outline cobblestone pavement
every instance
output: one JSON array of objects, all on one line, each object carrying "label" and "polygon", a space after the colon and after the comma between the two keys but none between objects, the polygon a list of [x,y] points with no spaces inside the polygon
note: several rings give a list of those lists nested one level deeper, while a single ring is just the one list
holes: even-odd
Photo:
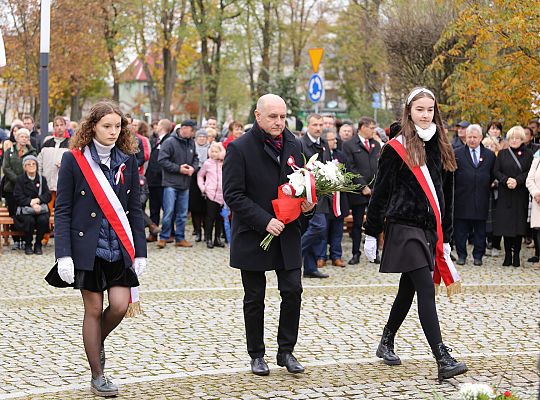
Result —
[{"label": "cobblestone pavement", "polygon": [[[256,377],[250,373],[245,344],[242,311],[242,292],[239,272],[228,267],[228,250],[208,249],[200,243],[191,249],[178,249],[168,245],[163,251],[149,245],[149,269],[141,279],[141,298],[145,315],[125,320],[107,341],[107,371],[121,387],[120,397],[128,399],[303,399],[320,398],[343,399],[455,399],[461,382],[479,381],[509,389],[526,399],[536,399],[538,380],[537,362],[540,348],[540,337],[538,333],[540,270],[524,260],[531,255],[529,249],[523,253],[523,268],[501,267],[502,258],[485,258],[482,267],[467,265],[459,268],[465,286],[463,294],[449,298],[444,293],[437,297],[444,342],[454,349],[452,355],[468,364],[469,373],[440,384],[436,381],[436,367],[417,317],[415,305],[396,338],[396,349],[403,361],[403,366],[386,367],[373,355],[396,291],[399,275],[379,274],[375,265],[362,260],[361,264],[344,268],[325,267],[331,278],[321,280],[305,279],[300,335],[295,354],[306,367],[306,374],[292,375],[275,365],[277,318],[279,311],[279,297],[274,273],[268,273],[265,330],[270,377]],[[44,256],[29,256],[5,248],[0,258],[0,398],[63,399],[92,399],[89,389],[89,373],[81,338],[82,302],[77,290],[49,288],[43,278],[53,262],[53,247],[47,245]]]}]

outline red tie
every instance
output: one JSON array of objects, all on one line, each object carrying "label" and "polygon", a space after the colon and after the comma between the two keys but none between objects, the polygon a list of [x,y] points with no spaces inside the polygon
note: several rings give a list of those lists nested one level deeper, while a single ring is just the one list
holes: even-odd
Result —
[{"label": "red tie", "polygon": [[365,142],[365,147],[368,152],[370,151],[370,148],[369,141],[366,137]]}]

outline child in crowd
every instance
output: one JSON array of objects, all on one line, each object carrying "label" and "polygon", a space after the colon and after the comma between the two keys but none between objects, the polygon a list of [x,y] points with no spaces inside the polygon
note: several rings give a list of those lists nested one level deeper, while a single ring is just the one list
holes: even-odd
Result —
[{"label": "child in crowd", "polygon": [[[222,171],[223,161],[225,154],[225,150],[221,142],[214,142],[210,144],[209,153],[209,157],[204,163],[197,176],[197,182],[202,194],[206,199],[207,211],[205,221],[205,240],[208,248],[219,247],[224,247],[221,237],[221,229],[222,225],[219,219],[221,209],[224,204],[222,182]],[[215,230],[214,239],[212,242],[212,232],[215,225]]]}]

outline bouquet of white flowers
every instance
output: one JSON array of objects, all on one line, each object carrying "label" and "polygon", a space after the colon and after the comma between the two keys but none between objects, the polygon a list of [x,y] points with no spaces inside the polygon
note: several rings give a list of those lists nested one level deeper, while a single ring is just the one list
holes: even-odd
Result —
[{"label": "bouquet of white flowers", "polygon": [[[279,187],[278,192],[278,198],[272,201],[277,220],[278,219],[285,224],[292,222],[300,215],[301,209],[301,204],[305,199],[311,203],[316,203],[318,198],[328,196],[333,196],[333,206],[334,212],[338,217],[341,213],[339,206],[339,192],[356,192],[360,189],[359,185],[353,183],[353,179],[358,175],[346,171],[345,166],[335,161],[328,161],[324,163],[317,161],[318,154],[314,154],[307,162],[303,168],[298,167],[292,157],[287,160],[287,164],[292,168],[294,172],[287,176],[289,182]],[[259,245],[265,250],[267,250],[275,236],[268,234]]]}]

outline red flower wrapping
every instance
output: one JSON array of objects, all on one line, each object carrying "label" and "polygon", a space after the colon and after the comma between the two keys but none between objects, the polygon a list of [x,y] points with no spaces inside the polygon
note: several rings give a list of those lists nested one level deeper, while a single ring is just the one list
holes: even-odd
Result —
[{"label": "red flower wrapping", "polygon": [[278,188],[278,198],[273,200],[272,201],[273,208],[277,219],[286,224],[287,224],[295,220],[300,216],[301,210],[301,205],[304,200],[304,198],[299,197],[299,198],[287,196],[282,190],[283,185]]}]

